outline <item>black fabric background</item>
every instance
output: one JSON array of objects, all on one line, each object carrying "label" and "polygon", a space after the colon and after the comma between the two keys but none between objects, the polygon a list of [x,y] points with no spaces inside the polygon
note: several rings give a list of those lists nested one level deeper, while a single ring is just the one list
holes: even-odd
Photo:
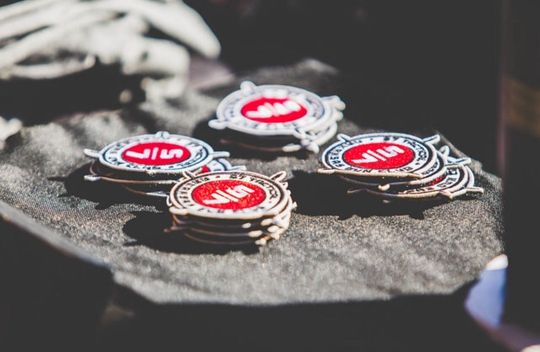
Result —
[{"label": "black fabric background", "polygon": [[[222,302],[251,305],[302,302],[361,300],[392,297],[400,294],[449,293],[474,278],[486,262],[500,252],[500,180],[481,171],[478,162],[473,165],[479,185],[486,189],[486,194],[478,199],[459,200],[425,209],[411,204],[382,206],[368,200],[343,197],[339,182],[313,173],[319,165],[316,155],[290,157],[286,156],[263,158],[253,153],[233,150],[233,164],[246,164],[249,170],[270,174],[286,169],[291,176],[290,189],[299,207],[293,218],[288,235],[255,253],[221,252],[189,245],[161,235],[161,229],[168,224],[168,216],[154,206],[137,204],[138,200],[108,185],[82,182],[86,160],[81,151],[85,147],[97,149],[119,138],[159,130],[196,136],[212,142],[215,136],[206,126],[207,119],[212,116],[219,97],[238,86],[236,82],[227,87],[210,93],[190,92],[180,101],[160,106],[142,105],[143,113],[113,111],[71,116],[47,124],[26,128],[20,136],[12,139],[2,157],[2,198],[53,228],[112,266],[117,281],[156,302]],[[314,61],[306,61],[293,68],[263,70],[249,78],[257,82],[287,83],[307,88],[324,95],[339,91],[333,70]],[[340,132],[354,135],[363,131],[348,119],[340,122]]]},{"label": "black fabric background", "polygon": [[[9,139],[7,148],[0,155],[0,198],[28,214],[110,266],[119,289],[115,304],[128,305],[126,298],[141,295],[148,304],[166,304],[146,316],[145,325],[163,321],[163,314],[178,320],[157,335],[161,336],[177,326],[185,330],[179,337],[198,340],[197,328],[204,328],[248,349],[257,338],[278,332],[296,339],[294,345],[284,345],[282,337],[267,342],[260,349],[296,347],[306,342],[305,337],[310,336],[309,346],[325,349],[321,341],[336,343],[337,335],[341,346],[387,347],[392,344],[383,338],[386,322],[400,338],[410,339],[408,327],[399,334],[399,328],[385,312],[392,312],[401,324],[405,316],[415,314],[413,301],[420,299],[425,313],[437,304],[436,295],[460,294],[458,290],[476,278],[488,260],[501,252],[501,184],[498,178],[482,171],[478,161],[472,165],[478,185],[485,188],[485,195],[433,206],[428,204],[384,205],[365,199],[343,197],[342,188],[330,178],[314,175],[318,162],[318,155],[266,157],[232,149],[232,164],[246,164],[248,169],[268,174],[287,169],[292,195],[299,205],[286,236],[257,251],[223,251],[164,236],[160,232],[168,223],[168,217],[158,205],[143,201],[113,187],[82,182],[88,160],[81,154],[84,147],[97,149],[118,138],[160,130],[195,136],[210,141],[219,151],[214,134],[205,126],[221,97],[238,87],[240,80],[203,92],[190,91],[181,99],[163,104],[146,103],[133,110],[99,112],[66,116],[52,122],[25,128],[20,136]],[[309,60],[291,67],[260,70],[246,77],[257,83],[281,83],[304,87],[322,95],[341,94],[341,79],[335,70],[315,61]],[[345,120],[339,123],[339,131],[352,135],[369,130],[362,124],[363,116],[356,114],[362,101],[346,101]],[[380,317],[376,329],[360,318],[366,314]],[[241,326],[225,326],[232,315],[243,322]],[[240,340],[224,331],[241,331],[236,336],[245,336],[243,328],[251,334]],[[272,325],[279,322],[289,329],[299,328],[295,333]],[[199,341],[203,347],[216,341]],[[429,320],[418,323],[428,329]],[[431,131],[416,131],[424,136]]]}]

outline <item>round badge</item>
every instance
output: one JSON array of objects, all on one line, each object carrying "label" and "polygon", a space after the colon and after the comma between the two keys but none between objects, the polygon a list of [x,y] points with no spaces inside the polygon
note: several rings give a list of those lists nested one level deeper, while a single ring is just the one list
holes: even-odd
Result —
[{"label": "round badge", "polygon": [[438,135],[425,139],[409,135],[396,133],[374,133],[350,137],[343,135],[337,136],[340,140],[327,148],[323,153],[321,161],[329,169],[320,171],[324,173],[334,173],[349,174],[359,176],[422,178],[424,172],[430,169],[437,160],[437,153],[431,143],[436,143],[439,139]]},{"label": "round badge", "polygon": [[108,168],[125,171],[136,172],[143,172],[151,174],[177,173],[183,171],[188,171],[195,170],[205,165],[216,156],[224,156],[228,153],[215,153],[211,147],[206,143],[197,139],[185,136],[168,134],[167,132],[159,132],[155,134],[149,134],[126,138],[108,145],[99,152],[99,162]]},{"label": "round badge", "polygon": [[446,171],[446,167],[444,161],[442,160],[442,156],[438,155],[435,163],[429,169],[422,173],[422,178],[404,181],[396,181],[398,182],[387,181],[388,178],[382,179],[378,182],[371,182],[363,178],[355,177],[349,174],[341,175],[339,177],[349,183],[372,188],[376,188],[382,191],[387,191],[390,187],[403,186],[409,186],[423,184],[428,183],[434,180],[443,175]]},{"label": "round badge", "polygon": [[[474,186],[474,177],[471,170],[465,166],[447,169],[445,175],[442,176],[428,184],[421,187],[402,190],[392,190],[385,192],[381,192],[369,189],[365,189],[366,192],[387,198],[415,199],[422,198],[432,198],[441,195],[450,199],[451,199],[469,192],[474,193],[483,193],[483,189]],[[355,190],[350,193],[356,192]]]},{"label": "round badge", "polygon": [[245,231],[249,229],[256,229],[267,228],[273,226],[284,227],[288,227],[292,210],[296,208],[296,204],[288,196],[288,201],[284,209],[283,208],[277,216],[253,220],[240,220],[236,221],[209,219],[198,219],[191,217],[184,217],[172,214],[173,224],[187,227],[191,226],[206,227],[216,229],[241,229]]},{"label": "round badge", "polygon": [[215,172],[195,176],[184,179],[174,186],[170,193],[171,213],[179,215],[188,215],[205,218],[226,219],[254,219],[278,214],[284,207],[288,199],[286,189],[276,179],[283,177],[282,173],[269,177],[249,172]]},{"label": "round badge", "polygon": [[337,97],[322,98],[315,94],[303,89],[284,85],[263,85],[257,86],[250,82],[242,82],[240,90],[234,92],[227,96],[218,106],[216,114],[217,119],[209,122],[210,127],[217,129],[228,128],[232,130],[254,135],[297,135],[302,136],[304,132],[315,129],[325,124],[330,120],[335,122],[342,117],[341,111],[344,107],[343,102]]},{"label": "round badge", "polygon": [[436,162],[428,169],[422,173],[422,178],[404,181],[397,181],[387,178],[383,179],[378,182],[370,182],[362,178],[353,177],[350,175],[340,175],[340,177],[349,183],[372,188],[376,188],[381,191],[386,191],[391,188],[398,187],[410,187],[428,184],[436,180],[445,175],[447,168],[453,168],[465,165],[472,161],[468,158],[452,159],[451,163],[448,159],[449,157],[449,150],[448,146],[443,146],[438,152]]}]

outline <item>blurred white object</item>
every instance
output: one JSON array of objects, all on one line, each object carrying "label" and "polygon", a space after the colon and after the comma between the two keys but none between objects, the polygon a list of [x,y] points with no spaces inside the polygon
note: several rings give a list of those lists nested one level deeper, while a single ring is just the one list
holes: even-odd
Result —
[{"label": "blurred white object", "polygon": [[[98,59],[103,64],[119,64],[123,74],[130,75],[138,74],[146,77],[142,84],[150,100],[176,97],[181,93],[187,81],[187,71],[189,63],[189,53],[180,42],[207,58],[216,58],[220,52],[219,42],[200,16],[180,0],[25,0],[0,8],[0,80],[21,79],[53,79],[92,68]],[[165,35],[165,39],[147,37],[151,29],[157,30]]]},{"label": "blurred white object", "polygon": [[[470,315],[492,338],[509,351],[516,352],[540,352],[540,333],[536,332],[528,331],[515,324],[503,321],[503,315],[505,296],[506,270],[508,263],[506,255],[500,255],[488,263],[485,270],[481,275],[477,283],[471,289],[465,303],[465,308]],[[533,275],[530,280],[534,280]]]},{"label": "blurred white object", "polygon": [[11,118],[10,120],[7,120],[0,115],[0,151],[4,148],[7,138],[19,132],[23,126],[21,121],[15,118]]}]

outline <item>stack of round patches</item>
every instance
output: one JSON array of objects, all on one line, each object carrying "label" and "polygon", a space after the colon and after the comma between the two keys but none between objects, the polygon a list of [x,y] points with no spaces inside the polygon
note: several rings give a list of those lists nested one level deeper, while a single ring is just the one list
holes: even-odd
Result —
[{"label": "stack of round patches", "polygon": [[265,245],[270,239],[278,239],[288,228],[292,211],[296,208],[296,203],[292,200],[285,181],[286,173],[280,172],[268,177],[257,173],[244,171],[221,171],[197,175],[187,172],[171,190],[168,200],[169,210],[172,216],[172,227],[166,231],[170,234],[178,233],[192,240],[206,244],[229,245]]},{"label": "stack of round patches", "polygon": [[320,146],[330,140],[335,134],[337,130],[337,123],[343,116],[342,111],[346,105],[336,96],[322,97],[300,88],[282,85],[263,85],[257,86],[251,82],[243,82],[240,89],[230,94],[218,105],[215,119],[208,122],[210,127],[223,132],[220,139],[223,143],[236,145],[245,148],[263,152],[297,152],[303,150],[318,152]]},{"label": "stack of round patches", "polygon": [[439,142],[439,135],[423,139],[411,135],[395,133],[374,133],[350,137],[342,134],[338,135],[339,141],[328,147],[324,152],[321,160],[325,168],[318,170],[319,173],[337,175],[348,184],[354,187],[348,193],[364,192],[387,199],[431,199],[442,196],[451,199],[467,193],[482,193],[483,189],[475,186],[474,174],[467,165],[472,161],[468,158],[456,158],[449,156],[449,147],[443,146],[437,151],[433,145]]},{"label": "stack of round patches", "polygon": [[90,165],[89,174],[84,177],[86,181],[102,181],[120,185],[131,192],[142,195],[166,197],[171,188],[182,175],[183,171],[190,171],[196,173],[244,169],[244,167],[234,167],[224,158],[229,156],[229,152],[215,152],[207,143],[194,138],[161,132],[154,134],[141,135],[127,138],[111,143],[100,151],[85,149],[84,154],[96,160]]}]

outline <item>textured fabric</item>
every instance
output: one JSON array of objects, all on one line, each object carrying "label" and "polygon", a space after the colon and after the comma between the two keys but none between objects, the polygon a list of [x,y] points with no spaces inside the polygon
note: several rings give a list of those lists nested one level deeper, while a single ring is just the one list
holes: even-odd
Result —
[{"label": "textured fabric", "polygon": [[[401,295],[450,293],[477,277],[487,261],[501,251],[501,179],[482,171],[478,161],[472,165],[478,185],[485,188],[486,194],[434,205],[428,203],[382,204],[361,197],[345,198],[342,187],[331,178],[313,174],[319,165],[318,155],[269,156],[218,146],[216,136],[207,126],[207,121],[213,114],[220,98],[238,87],[239,80],[225,87],[203,92],[189,91],[183,98],[160,105],[144,104],[134,111],[107,111],[68,116],[45,124],[24,128],[20,135],[10,138],[0,156],[0,198],[28,214],[109,265],[118,284],[134,291],[155,302],[179,303],[198,302],[230,303],[253,306],[306,302],[334,302],[385,299]],[[119,138],[159,130],[195,136],[208,141],[218,150],[231,150],[231,162],[268,175],[285,169],[289,174],[292,197],[300,205],[292,217],[290,229],[284,237],[259,250],[229,251],[196,245],[188,241],[161,234],[170,222],[163,205],[142,200],[109,185],[83,182],[87,161],[82,152],[83,148],[98,149]],[[292,67],[265,69],[245,77],[257,83],[284,83],[306,88],[322,95],[341,94],[338,74],[331,68],[314,61],[305,61]],[[362,116],[354,116],[355,107],[363,102],[346,102],[345,119],[339,123],[339,131],[352,135],[367,131],[362,124]]]}]

